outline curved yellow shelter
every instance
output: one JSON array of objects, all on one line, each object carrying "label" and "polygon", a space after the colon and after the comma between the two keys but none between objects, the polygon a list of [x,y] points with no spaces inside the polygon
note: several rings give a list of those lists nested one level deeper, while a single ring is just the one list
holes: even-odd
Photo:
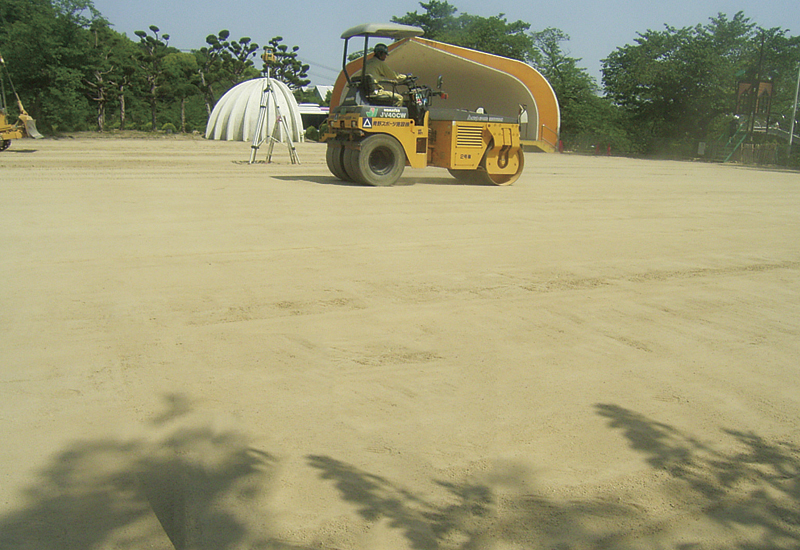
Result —
[{"label": "curved yellow shelter", "polygon": [[[526,149],[552,152],[557,149],[560,123],[560,113],[557,98],[548,81],[534,68],[520,61],[417,37],[399,41],[389,46],[390,53],[387,62],[396,72],[406,74],[410,73],[418,77],[419,82],[435,86],[438,76],[443,77],[447,100],[437,100],[437,106],[475,111],[482,108],[485,112],[510,117],[519,117],[523,108],[528,116],[522,115],[520,129],[522,142]],[[346,92],[346,79],[343,71],[337,79],[332,96],[331,107],[338,106]],[[351,75],[361,69],[363,62],[359,59],[348,64],[345,69]]]}]

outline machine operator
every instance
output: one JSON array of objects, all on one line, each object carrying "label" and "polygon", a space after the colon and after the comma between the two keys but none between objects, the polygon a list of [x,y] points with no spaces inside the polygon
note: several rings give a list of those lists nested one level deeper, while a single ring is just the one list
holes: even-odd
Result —
[{"label": "machine operator", "polygon": [[399,107],[403,105],[403,96],[385,88],[381,84],[382,82],[395,83],[400,83],[406,80],[409,75],[397,74],[385,61],[388,54],[388,48],[384,43],[379,43],[373,48],[374,56],[366,61],[366,74],[371,75],[375,83],[375,91],[370,95],[370,99],[391,101],[394,105]]}]

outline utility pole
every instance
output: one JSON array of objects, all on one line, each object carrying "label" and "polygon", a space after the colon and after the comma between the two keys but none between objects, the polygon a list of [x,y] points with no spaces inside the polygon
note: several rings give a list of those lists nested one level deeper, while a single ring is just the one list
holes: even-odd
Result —
[{"label": "utility pole", "polygon": [[790,125],[790,129],[788,141],[787,159],[791,159],[793,140],[795,127],[795,123],[797,115],[798,102],[798,98],[800,98],[800,64],[798,64],[798,77],[797,81],[795,98],[794,103]]},{"label": "utility pole", "polygon": [[750,118],[748,122],[748,142],[753,144],[753,136],[755,129],[755,124],[761,86],[761,77],[763,60],[764,46],[766,39],[764,30],[760,28],[761,32],[761,41],[759,51],[759,56],[755,79],[753,83],[754,90],[749,114]]}]

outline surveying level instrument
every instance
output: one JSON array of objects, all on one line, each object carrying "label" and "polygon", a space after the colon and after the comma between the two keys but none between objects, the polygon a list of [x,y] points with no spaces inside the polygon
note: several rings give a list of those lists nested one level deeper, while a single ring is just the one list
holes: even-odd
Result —
[{"label": "surveying level instrument", "polygon": [[251,147],[251,154],[249,164],[254,164],[258,149],[265,140],[261,136],[263,127],[267,118],[270,99],[274,104],[276,120],[269,138],[269,145],[266,163],[270,163],[275,142],[279,142],[282,128],[286,138],[292,164],[300,164],[300,160],[293,142],[289,127],[280,110],[270,74],[270,66],[277,61],[273,51],[266,48],[261,57],[267,66],[267,71],[265,81],[265,86],[262,93],[258,118]]},{"label": "surveying level instrument", "polygon": [[270,65],[276,63],[276,56],[273,50],[269,49],[265,49],[265,50],[261,57],[265,64]]}]

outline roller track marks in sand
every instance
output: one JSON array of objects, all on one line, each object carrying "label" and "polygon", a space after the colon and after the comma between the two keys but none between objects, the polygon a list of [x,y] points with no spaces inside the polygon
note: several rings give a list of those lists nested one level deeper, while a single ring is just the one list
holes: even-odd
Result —
[{"label": "roller track marks in sand", "polygon": [[757,273],[766,272],[784,269],[797,270],[800,266],[800,262],[796,261],[785,261],[781,262],[774,262],[754,263],[743,265],[737,265],[714,268],[698,268],[682,270],[657,270],[627,277],[626,280],[634,282],[649,281],[664,281],[674,279],[686,279],[691,278],[736,275],[748,273]]},{"label": "roller track marks in sand", "polygon": [[[692,279],[709,279],[750,274],[754,275],[782,270],[797,271],[800,267],[799,261],[779,261],[775,262],[756,262],[716,267],[688,267],[684,269],[656,270],[616,275],[589,277],[567,272],[524,275],[513,273],[498,273],[446,279],[441,277],[433,281],[419,279],[420,274],[416,274],[417,280],[358,282],[360,288],[352,289],[346,293],[333,289],[323,298],[316,299],[312,296],[281,300],[263,300],[195,309],[188,316],[187,325],[207,325],[277,319],[287,317],[355,313],[372,313],[388,308],[425,305],[450,302],[475,303],[488,300],[519,299],[526,296],[559,292],[583,292],[632,285],[662,283]],[[381,358],[371,358],[369,362],[382,362]]]},{"label": "roller track marks in sand", "polygon": [[352,298],[341,297],[319,300],[283,300],[267,303],[242,304],[196,312],[191,317],[187,325],[206,325],[264,320],[284,317],[322,314],[337,311],[353,311],[367,308],[358,298]]},{"label": "roller track marks in sand", "polygon": [[800,261],[784,261],[777,262],[752,263],[719,267],[704,267],[669,270],[656,270],[614,277],[579,277],[568,274],[560,275],[555,278],[519,284],[521,288],[533,292],[541,293],[558,291],[585,290],[609,286],[621,282],[637,283],[648,282],[664,282],[668,281],[695,278],[708,278],[722,276],[733,276],[748,273],[760,273],[781,270],[797,270],[800,266]]},{"label": "roller track marks in sand", "polygon": [[776,262],[758,262],[718,267],[688,267],[684,269],[658,270],[607,276],[581,276],[570,272],[521,274],[510,271],[506,273],[496,273],[464,278],[455,284],[440,280],[436,282],[411,282],[407,281],[382,285],[380,290],[376,288],[371,291],[385,293],[394,304],[418,304],[450,301],[455,299],[471,301],[505,299],[516,299],[527,294],[542,294],[558,292],[587,291],[617,287],[623,284],[657,283],[689,279],[722,277],[766,273],[781,270],[800,270],[800,261],[780,261]]}]

